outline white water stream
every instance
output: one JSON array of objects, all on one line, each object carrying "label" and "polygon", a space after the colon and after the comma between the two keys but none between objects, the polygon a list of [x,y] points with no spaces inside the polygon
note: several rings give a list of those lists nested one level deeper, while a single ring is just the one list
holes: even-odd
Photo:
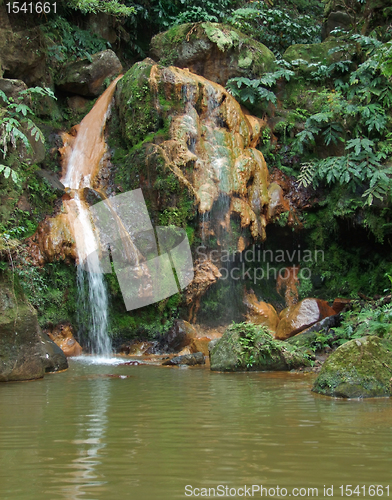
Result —
[{"label": "white water stream", "polygon": [[86,333],[88,346],[92,354],[99,356],[109,356],[112,351],[110,338],[108,334],[108,297],[102,269],[99,260],[99,242],[92,221],[88,206],[84,199],[83,188],[93,188],[106,148],[104,137],[104,130],[118,77],[108,88],[97,101],[90,113],[83,119],[78,128],[76,137],[69,135],[65,138],[63,154],[65,171],[62,180],[70,199],[64,201],[75,241],[78,260],[77,278],[78,282],[78,290],[79,318],[84,322],[83,329]]}]

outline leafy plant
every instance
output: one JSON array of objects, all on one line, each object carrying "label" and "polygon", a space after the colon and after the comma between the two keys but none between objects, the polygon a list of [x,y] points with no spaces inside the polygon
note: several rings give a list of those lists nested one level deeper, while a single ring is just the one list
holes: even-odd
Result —
[{"label": "leafy plant", "polygon": [[[0,108],[0,111],[2,120],[0,124],[0,139],[1,145],[0,150],[3,154],[3,158],[6,158],[9,150],[17,147],[18,141],[22,142],[27,151],[31,151],[32,147],[25,133],[26,127],[30,132],[30,136],[36,141],[40,140],[44,143],[44,138],[41,131],[30,118],[34,116],[34,114],[28,105],[23,101],[26,96],[39,95],[46,95],[55,98],[53,93],[50,89],[39,87],[34,87],[19,92],[15,101],[12,97],[7,97],[5,93],[0,90],[0,97],[5,105],[5,108]],[[1,164],[0,171],[6,179],[11,178],[15,183],[19,183],[19,177],[16,171],[9,166]]]}]

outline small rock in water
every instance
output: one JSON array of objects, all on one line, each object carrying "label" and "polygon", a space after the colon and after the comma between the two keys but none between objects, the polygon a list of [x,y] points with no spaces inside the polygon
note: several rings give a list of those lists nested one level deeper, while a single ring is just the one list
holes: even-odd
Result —
[{"label": "small rock in water", "polygon": [[172,366],[185,365],[192,366],[200,364],[205,364],[205,359],[203,353],[199,352],[197,353],[184,355],[175,357],[169,360],[162,363],[162,365],[166,366],[170,365]]}]

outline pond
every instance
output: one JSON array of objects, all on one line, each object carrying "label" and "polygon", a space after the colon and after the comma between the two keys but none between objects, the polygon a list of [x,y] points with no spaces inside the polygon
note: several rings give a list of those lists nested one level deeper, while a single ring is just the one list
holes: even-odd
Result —
[{"label": "pond", "polygon": [[330,498],[323,490],[334,485],[334,496],[341,497],[340,485],[360,485],[360,498],[370,498],[369,485],[383,484],[382,496],[387,497],[392,462],[391,399],[355,400],[336,400],[314,394],[310,391],[315,375],[288,373],[213,373],[207,368],[176,368],[153,366],[123,366],[112,364],[99,365],[71,359],[69,370],[34,382],[0,384],[0,499],[5,500],[110,500],[114,499],[169,500],[191,497],[205,493],[201,488],[215,488],[216,496],[224,491],[231,498],[239,498],[248,491],[239,488],[254,486],[254,498],[260,496],[257,487],[274,488],[276,498],[297,494],[304,498],[311,498],[307,488],[317,488],[318,498]]}]

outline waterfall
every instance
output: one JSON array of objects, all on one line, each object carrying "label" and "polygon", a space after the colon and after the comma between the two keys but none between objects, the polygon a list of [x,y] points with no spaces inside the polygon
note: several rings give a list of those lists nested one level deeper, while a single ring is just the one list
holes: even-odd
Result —
[{"label": "waterfall", "polygon": [[63,176],[61,180],[66,189],[68,199],[64,201],[64,205],[76,245],[77,258],[78,302],[80,310],[79,317],[84,323],[87,319],[88,323],[83,325],[83,329],[88,332],[88,346],[93,354],[101,356],[109,356],[112,350],[110,338],[108,334],[108,297],[102,269],[99,260],[99,241],[89,212],[89,208],[84,198],[84,188],[93,189],[106,148],[104,137],[104,131],[110,107],[118,77],[106,90],[100,97],[92,109],[76,129],[76,134],[64,134],[64,146],[61,150],[63,161]]}]

